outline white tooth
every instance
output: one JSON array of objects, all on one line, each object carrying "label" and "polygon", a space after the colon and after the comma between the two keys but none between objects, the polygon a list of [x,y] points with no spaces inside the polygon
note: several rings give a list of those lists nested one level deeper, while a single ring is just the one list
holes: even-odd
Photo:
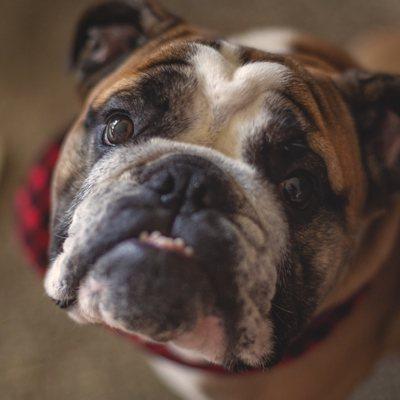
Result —
[{"label": "white tooth", "polygon": [[184,249],[184,253],[186,256],[190,256],[189,257],[193,255],[194,251],[193,252],[193,248],[189,247],[187,247]]},{"label": "white tooth", "polygon": [[148,232],[146,231],[144,231],[140,234],[139,239],[142,240],[146,240],[149,236]]},{"label": "white tooth", "polygon": [[152,244],[157,247],[172,251],[177,251],[181,252],[190,258],[194,253],[193,249],[189,246],[186,246],[185,241],[179,237],[174,239],[170,237],[162,235],[159,231],[154,231],[150,233],[146,231],[142,231],[139,236],[139,239],[148,243]]},{"label": "white tooth", "polygon": [[185,245],[185,243],[183,239],[181,238],[176,238],[174,241],[175,244],[181,247],[184,247]]}]

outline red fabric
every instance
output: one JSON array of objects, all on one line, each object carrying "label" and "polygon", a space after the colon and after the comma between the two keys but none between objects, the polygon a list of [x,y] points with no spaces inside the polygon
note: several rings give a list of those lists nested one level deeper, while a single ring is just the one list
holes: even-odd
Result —
[{"label": "red fabric", "polygon": [[26,183],[17,192],[15,201],[18,232],[28,257],[32,264],[42,276],[45,273],[48,261],[47,252],[49,241],[50,194],[50,189],[52,173],[58,158],[62,139],[50,145],[38,160],[29,173]]},{"label": "red fabric", "polygon": [[[19,234],[29,260],[42,277],[45,273],[48,264],[47,253],[49,238],[50,194],[50,190],[52,173],[59,155],[62,138],[50,145],[32,168],[25,183],[16,194],[16,206],[17,222]],[[306,331],[289,349],[281,363],[287,362],[300,356],[311,349],[326,338],[333,330],[340,321],[350,314],[355,304],[359,299],[363,290],[347,301],[317,317],[310,325]],[[201,364],[186,361],[170,351],[163,345],[145,342],[136,336],[118,332],[132,340],[136,344],[159,356],[188,367],[221,374],[232,374],[220,366],[205,363]],[[258,371],[255,369],[250,371]]]}]

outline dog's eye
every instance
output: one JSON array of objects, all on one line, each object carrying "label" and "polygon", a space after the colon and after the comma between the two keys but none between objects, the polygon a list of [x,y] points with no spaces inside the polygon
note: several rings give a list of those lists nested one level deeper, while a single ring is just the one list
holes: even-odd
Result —
[{"label": "dog's eye", "polygon": [[134,128],[132,120],[128,116],[122,115],[116,115],[111,117],[107,123],[103,136],[103,140],[106,145],[112,146],[125,143],[131,138],[134,132]]},{"label": "dog's eye", "polygon": [[298,171],[280,184],[280,190],[285,201],[291,206],[298,209],[302,209],[306,208],[309,204],[313,196],[314,192],[314,181],[312,177],[307,172],[303,171]]}]

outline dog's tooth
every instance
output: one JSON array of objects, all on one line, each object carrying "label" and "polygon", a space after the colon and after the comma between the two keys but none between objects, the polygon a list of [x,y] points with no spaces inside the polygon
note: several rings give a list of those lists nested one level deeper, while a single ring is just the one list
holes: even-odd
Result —
[{"label": "dog's tooth", "polygon": [[139,239],[153,245],[154,246],[166,250],[179,252],[184,254],[185,256],[190,257],[193,255],[194,251],[190,246],[186,246],[185,241],[181,238],[173,238],[166,236],[162,235],[159,231],[154,231],[150,233],[146,231],[144,231],[139,235]]},{"label": "dog's tooth", "polygon": [[144,240],[148,239],[149,235],[150,234],[146,231],[144,231],[140,234],[139,238],[140,240]]},{"label": "dog's tooth", "polygon": [[193,248],[188,246],[189,247],[185,247],[184,252],[185,255],[189,257],[193,256],[194,252]]},{"label": "dog's tooth", "polygon": [[162,237],[161,239],[160,237],[160,243],[164,246],[169,246],[171,245],[171,241],[170,239],[166,237]]},{"label": "dog's tooth", "polygon": [[176,238],[175,240],[174,238],[174,242],[177,246],[184,247],[185,245],[185,243],[183,239],[181,238]]}]

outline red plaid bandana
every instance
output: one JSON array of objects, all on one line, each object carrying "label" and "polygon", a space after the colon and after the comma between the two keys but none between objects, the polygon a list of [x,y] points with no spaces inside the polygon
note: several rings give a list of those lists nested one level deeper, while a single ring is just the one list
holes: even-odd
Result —
[{"label": "red plaid bandana", "polygon": [[[19,235],[32,265],[33,265],[42,277],[46,273],[48,262],[47,252],[49,241],[50,191],[52,173],[58,158],[62,141],[62,138],[49,146],[30,171],[25,185],[17,192],[16,201],[17,220]],[[281,363],[285,363],[297,358],[317,345],[330,335],[338,323],[350,314],[356,303],[360,299],[363,289],[351,298],[332,309],[325,312],[312,321],[308,328],[290,347]],[[206,363],[198,363],[190,362],[182,358],[163,345],[145,342],[136,336],[118,332],[153,354],[191,368],[222,374],[233,374],[222,367]],[[260,371],[260,369],[254,369],[250,371]]]}]

